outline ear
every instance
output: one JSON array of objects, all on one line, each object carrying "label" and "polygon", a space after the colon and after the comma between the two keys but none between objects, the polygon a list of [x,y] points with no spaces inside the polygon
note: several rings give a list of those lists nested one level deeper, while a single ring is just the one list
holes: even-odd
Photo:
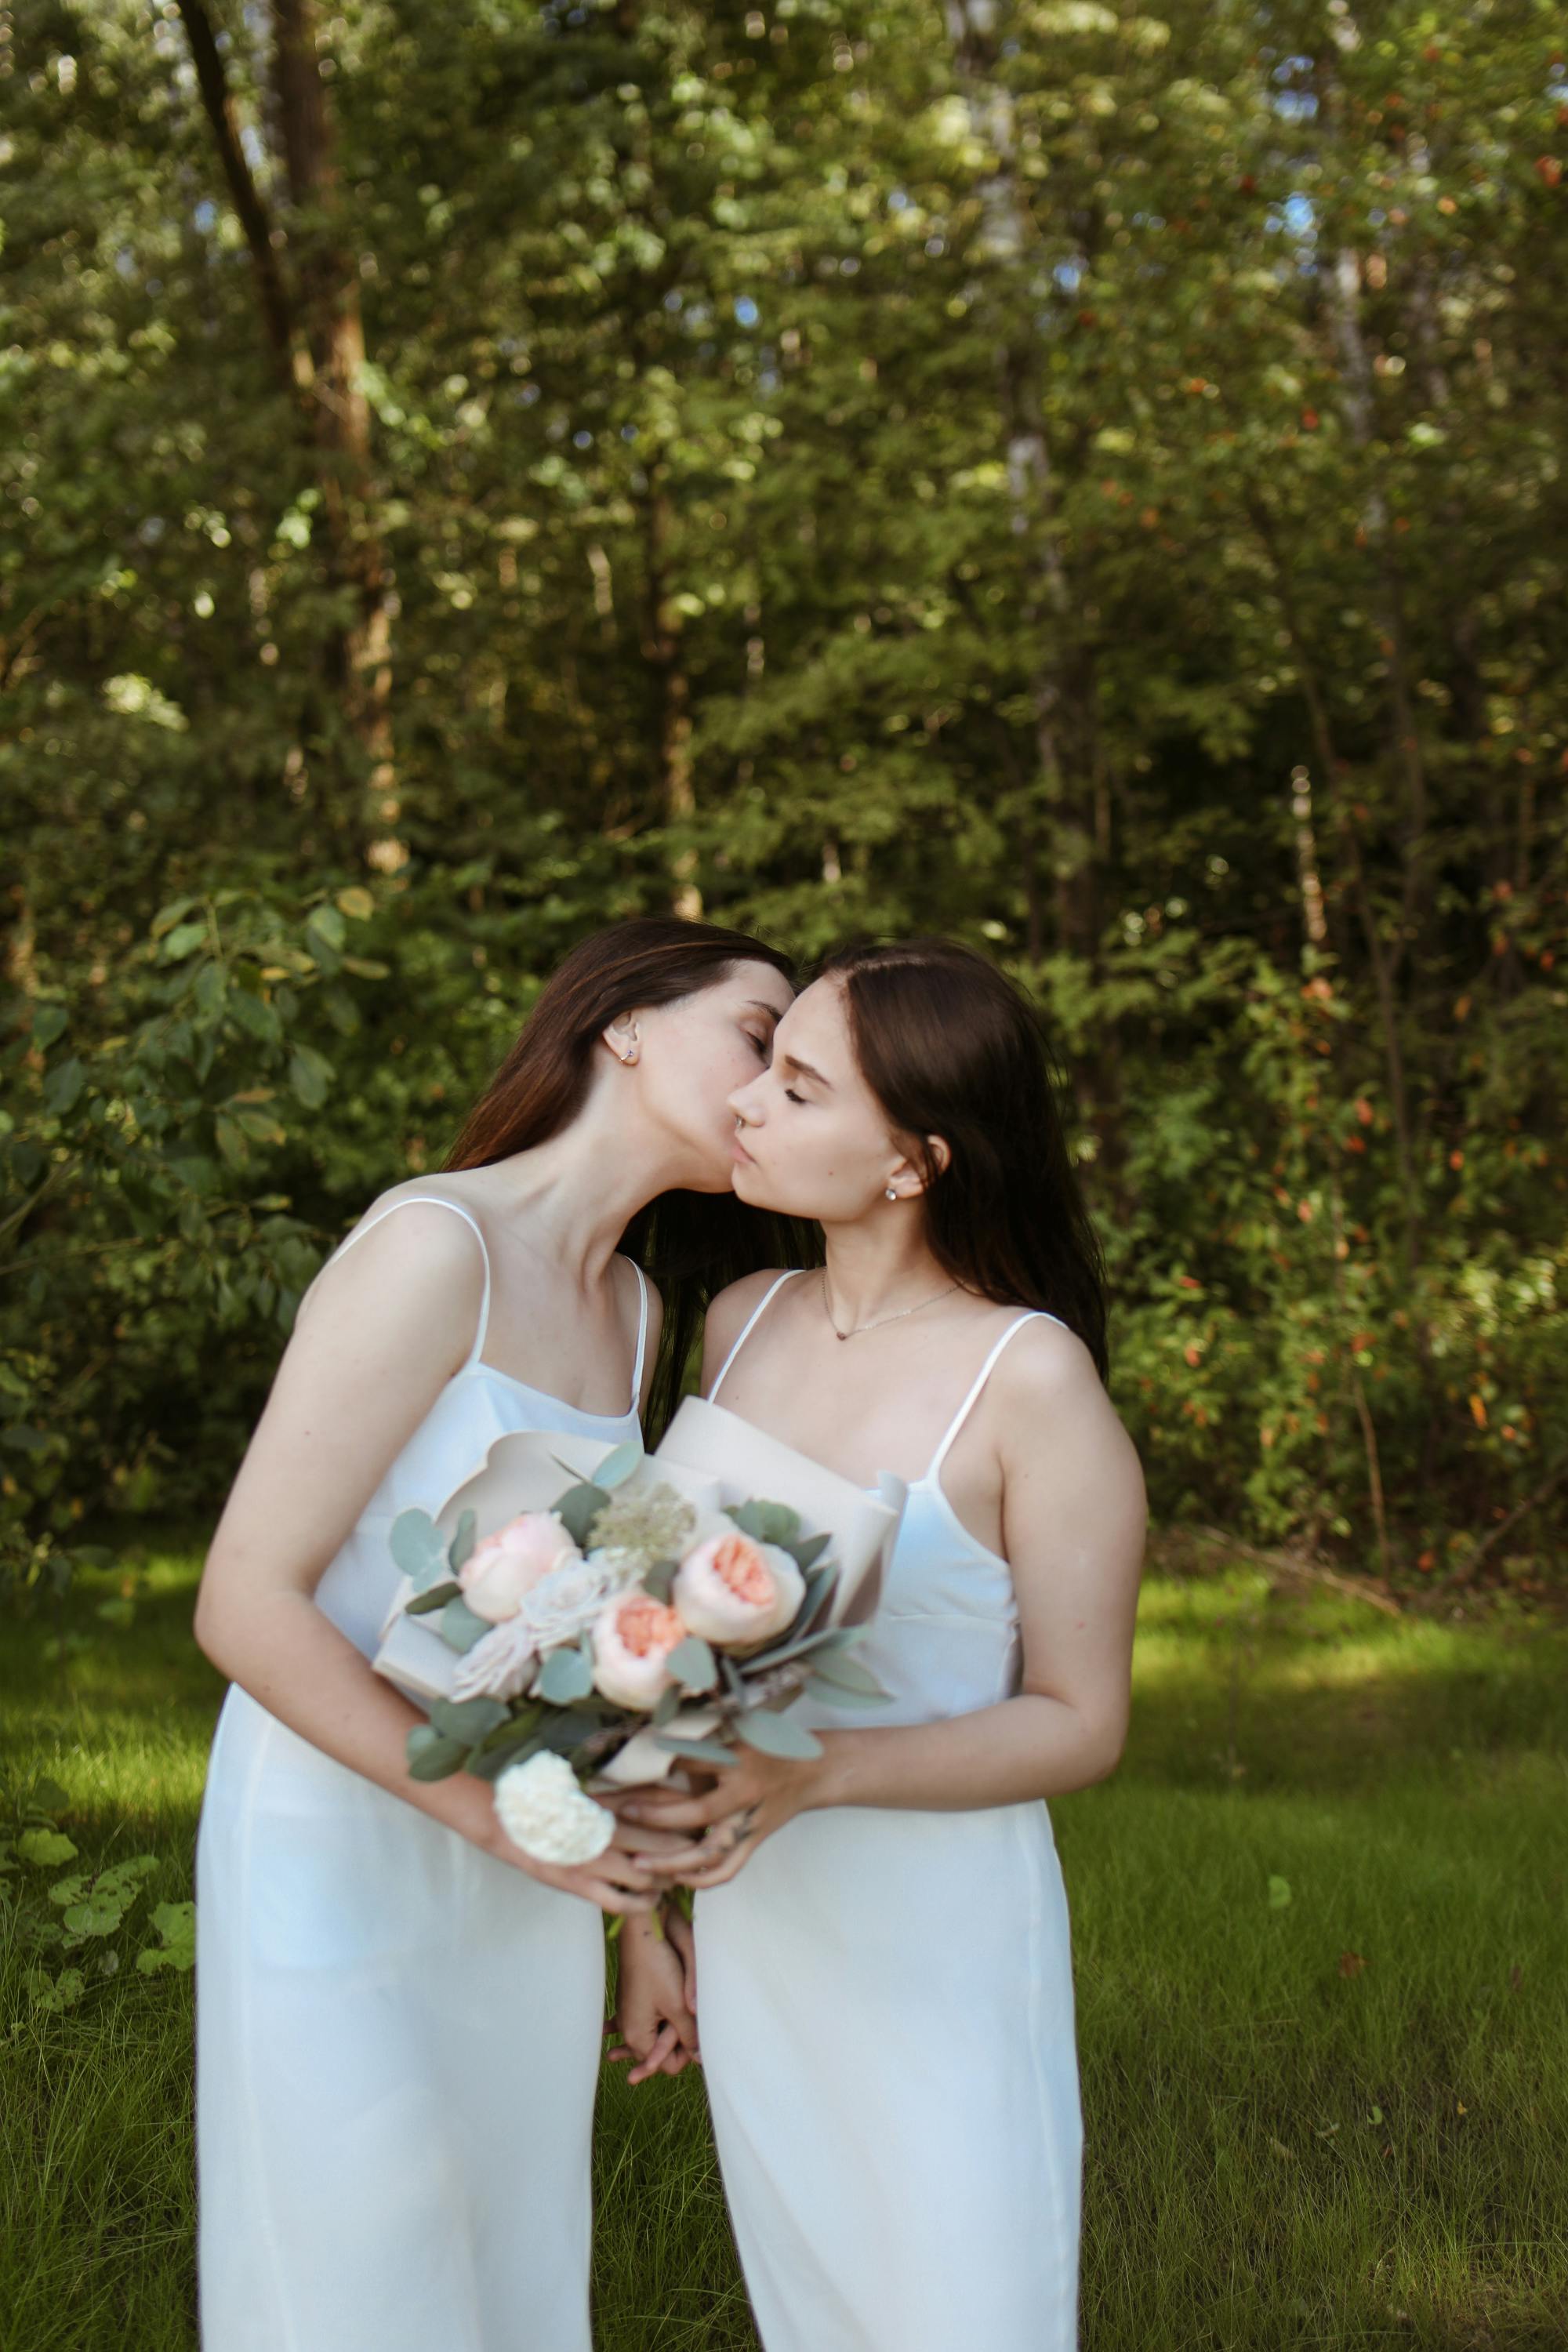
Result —
[{"label": "ear", "polygon": [[[927,1189],[928,1180],[921,1166],[910,1158],[903,1157],[889,1167],[883,1185],[894,1187],[900,1198],[913,1198]],[[924,1139],[937,1174],[944,1173],[951,1161],[951,1150],[945,1139],[936,1135]]]},{"label": "ear", "polygon": [[601,1033],[602,1040],[617,1061],[628,1066],[637,1062],[640,1050],[638,1024],[634,1014],[628,1012],[618,1015]]}]

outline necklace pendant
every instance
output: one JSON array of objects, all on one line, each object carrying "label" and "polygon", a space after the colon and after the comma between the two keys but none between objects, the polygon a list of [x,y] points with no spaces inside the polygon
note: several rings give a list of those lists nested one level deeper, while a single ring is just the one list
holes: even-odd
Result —
[{"label": "necklace pendant", "polygon": [[848,1332],[839,1331],[836,1331],[836,1335],[840,1343],[844,1342],[852,1335]]}]

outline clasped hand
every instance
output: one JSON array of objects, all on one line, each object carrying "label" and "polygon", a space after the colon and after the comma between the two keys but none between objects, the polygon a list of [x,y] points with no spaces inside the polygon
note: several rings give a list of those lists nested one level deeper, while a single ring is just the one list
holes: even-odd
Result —
[{"label": "clasped hand", "polygon": [[694,1832],[689,1843],[641,1856],[650,1876],[700,1890],[714,1887],[734,1877],[763,1841],[797,1813],[821,1803],[825,1757],[808,1760],[775,1758],[743,1748],[736,1762],[714,1773],[702,1787],[645,1786],[603,1799],[623,1821],[665,1831]]}]

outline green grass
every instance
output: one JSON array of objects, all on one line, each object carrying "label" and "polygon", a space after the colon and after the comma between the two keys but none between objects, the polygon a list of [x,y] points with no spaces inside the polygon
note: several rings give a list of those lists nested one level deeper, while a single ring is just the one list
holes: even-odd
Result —
[{"label": "green grass", "polygon": [[[1272,2352],[1272,2347],[1421,2347],[1435,2352],[1559,2352],[1568,2341],[1568,1970],[1563,1958],[1568,1781],[1568,1633],[1518,1618],[1394,1622],[1335,1596],[1268,1598],[1260,1577],[1237,1569],[1211,1581],[1150,1580],[1142,1609],[1135,1732],[1117,1779],[1052,1809],[1072,1907],[1087,2137],[1083,2307],[1085,2352]],[[65,1652],[44,1622],[9,1632],[0,1672],[0,1780],[13,1793],[44,1772],[68,1792],[65,1826],[89,1858],[153,1850],[163,1859],[118,1941],[127,1964],[62,2016],[35,2010],[16,1937],[0,1952],[0,2343],[19,2352],[184,2352],[194,2344],[188,1977],[140,1977],[130,1964],[155,1901],[184,1896],[205,1748],[220,1686],[188,1639],[194,1559],[173,1547],[153,1562],[130,1630],[100,1626],[87,1593],[68,1621],[90,1638]],[[603,2352],[752,2352],[754,2344],[731,2247],[697,2075],[630,2092],[616,2073],[602,2095],[596,2297]]]}]

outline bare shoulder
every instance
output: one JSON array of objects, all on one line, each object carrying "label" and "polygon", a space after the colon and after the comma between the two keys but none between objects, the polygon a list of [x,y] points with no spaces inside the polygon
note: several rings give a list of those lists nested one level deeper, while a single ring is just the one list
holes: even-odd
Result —
[{"label": "bare shoulder", "polygon": [[416,1313],[426,1311],[432,1299],[443,1302],[446,1313],[471,1327],[478,1313],[484,1285],[484,1261],[473,1229],[450,1200],[445,1201],[415,1183],[389,1187],[370,1203],[342,1244],[319,1272],[302,1297],[296,1329],[309,1302],[331,1291],[342,1307],[354,1312],[373,1300],[391,1302],[389,1292]]},{"label": "bare shoulder", "polygon": [[705,1391],[748,1320],[786,1269],[771,1267],[742,1277],[717,1294],[708,1307],[704,1333],[703,1386]]},{"label": "bare shoulder", "polygon": [[1058,1320],[1040,1318],[1021,1328],[1004,1351],[992,1378],[999,1439],[1005,1448],[1070,1452],[1100,1475],[1113,1467],[1124,1475],[1142,1475],[1136,1449],[1105,1387],[1089,1347],[1079,1336]]}]

